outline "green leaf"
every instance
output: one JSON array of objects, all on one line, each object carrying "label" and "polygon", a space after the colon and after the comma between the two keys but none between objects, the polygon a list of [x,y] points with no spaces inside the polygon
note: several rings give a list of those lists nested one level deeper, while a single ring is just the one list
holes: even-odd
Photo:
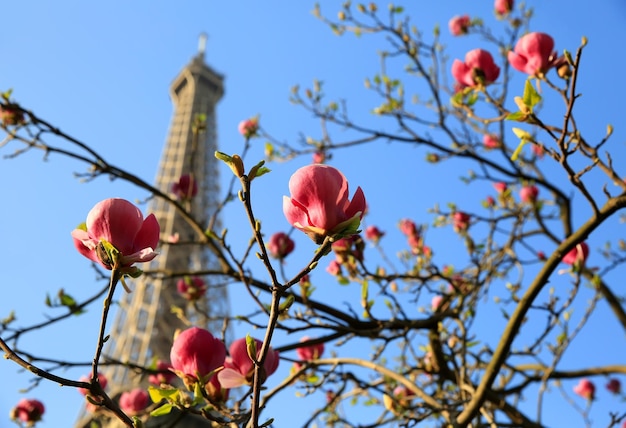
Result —
[{"label": "green leaf", "polygon": [[517,147],[511,156],[511,160],[515,162],[518,158],[524,146],[527,142],[527,140],[523,139],[522,139]]},{"label": "green leaf", "polygon": [[246,336],[246,345],[247,353],[251,361],[256,361],[257,351],[256,346],[256,342],[254,338],[248,334]]},{"label": "green leaf", "polygon": [[361,289],[361,297],[363,301],[367,301],[368,297],[368,283],[367,281],[363,281]]},{"label": "green leaf", "polygon": [[538,104],[542,99],[542,98],[539,94],[535,89],[530,80],[531,79],[527,79],[525,85],[523,96],[523,102],[530,110],[532,112],[534,106]]},{"label": "green leaf", "polygon": [[153,386],[149,386],[148,390],[150,398],[154,403],[158,403],[165,399],[166,400],[177,400],[180,393],[179,389],[169,389],[158,388]]},{"label": "green leaf", "polygon": [[511,113],[505,117],[505,121],[506,120],[521,122],[525,122],[527,119],[528,115],[520,111],[512,113]]},{"label": "green leaf", "polygon": [[170,413],[173,407],[173,405],[169,403],[165,403],[165,404],[154,410],[149,414],[152,416],[161,416],[166,415]]}]

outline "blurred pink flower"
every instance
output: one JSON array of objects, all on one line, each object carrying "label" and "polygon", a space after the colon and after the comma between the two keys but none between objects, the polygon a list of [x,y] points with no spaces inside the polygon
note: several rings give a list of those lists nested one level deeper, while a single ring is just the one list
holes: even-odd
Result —
[{"label": "blurred pink flower", "polygon": [[467,14],[462,16],[455,16],[449,20],[448,26],[451,34],[455,36],[459,36],[467,33],[470,25],[471,25],[470,17]]},{"label": "blurred pink flower", "polygon": [[162,384],[171,384],[177,376],[170,370],[172,368],[171,364],[167,362],[162,360],[158,360],[155,369],[159,372],[149,375],[148,381],[153,385],[158,386]]},{"label": "blurred pink flower", "polygon": [[45,407],[41,401],[34,399],[29,399],[23,398],[18,403],[11,411],[10,416],[12,420],[18,420],[32,426],[37,422],[41,420],[42,416],[45,411]]},{"label": "blurred pink flower", "polygon": [[469,227],[470,216],[464,212],[458,211],[452,215],[453,225],[455,232],[459,232],[466,231]]},{"label": "blurred pink flower", "polygon": [[[321,357],[323,353],[325,348],[324,343],[320,343],[316,344],[304,346],[296,348],[296,353],[298,357],[301,361],[311,361],[317,359]],[[306,335],[300,339],[300,342],[306,342],[312,339]]]},{"label": "blurred pink flower", "polygon": [[544,74],[551,68],[559,65],[564,62],[564,58],[558,58],[555,50],[554,52],[554,39],[546,33],[534,32],[526,35],[519,39],[514,50],[508,53],[508,59],[512,67],[519,71],[523,72],[532,76],[536,76]]},{"label": "blurred pink flower", "polygon": [[326,153],[323,151],[315,151],[317,152],[313,153],[313,163],[316,164],[322,164],[325,162],[326,158]]},{"label": "blurred pink flower", "polygon": [[327,267],[326,270],[330,275],[336,276],[341,274],[341,267],[340,263],[335,260],[332,260]]},{"label": "blurred pink flower", "polygon": [[432,311],[437,311],[441,305],[441,304],[443,300],[443,296],[440,295],[436,295],[435,297],[434,295],[431,301],[431,307]]},{"label": "blurred pink flower", "polygon": [[470,51],[466,54],[464,62],[457,59],[453,62],[451,71],[453,76],[459,84],[469,87],[473,87],[481,85],[487,85],[494,82],[499,77],[500,68],[495,64],[492,56],[489,52],[482,49],[475,49]]},{"label": "blurred pink flower", "polygon": [[131,416],[133,416],[142,413],[149,404],[149,399],[148,392],[141,388],[137,388],[130,391],[125,392],[121,394],[119,401],[120,408],[126,413]]},{"label": "blurred pink flower", "polygon": [[283,202],[283,211],[290,224],[304,232],[317,244],[321,244],[325,237],[340,234],[354,234],[366,209],[365,198],[362,189],[358,187],[352,199],[348,199],[349,192],[348,183],[344,175],[339,170],[327,165],[315,164],[300,168],[290,177],[289,186],[291,198],[285,196]]},{"label": "blurred pink flower", "polygon": [[400,222],[399,227],[402,233],[406,235],[407,236],[415,235],[419,235],[419,231],[416,225],[412,220],[408,219],[402,219]]},{"label": "blurred pink flower", "polygon": [[[138,262],[148,262],[158,255],[154,251],[159,241],[159,225],[154,215],[150,214],[145,220],[140,210],[131,203],[123,199],[111,198],[100,202],[93,207],[88,214],[85,225],[74,230],[71,234],[76,248],[84,256],[108,269],[123,267],[129,267]],[[110,260],[101,241],[106,241],[118,250],[121,256],[118,261]]]},{"label": "blurred pink flower", "polygon": [[254,117],[242,121],[239,123],[238,128],[239,133],[246,138],[250,138],[256,136],[259,129],[259,121],[258,117]]},{"label": "blurred pink flower", "polygon": [[179,200],[189,200],[196,196],[198,192],[198,184],[196,179],[192,175],[186,174],[181,176],[177,182],[172,184],[171,189],[172,193],[174,193]]},{"label": "blurred pink flower", "polygon": [[195,276],[186,276],[177,280],[177,290],[186,300],[191,301],[195,301],[203,297],[207,290],[207,284],[202,278]]},{"label": "blurred pink flower", "polygon": [[514,0],[495,0],[494,7],[495,10],[497,15],[503,16],[508,14],[512,11],[514,4]]},{"label": "blurred pink flower", "polygon": [[589,254],[589,247],[585,242],[581,242],[583,243],[578,244],[571,250],[562,258],[562,262],[569,265],[584,264]]},{"label": "blurred pink flower", "polygon": [[192,327],[181,332],[175,339],[170,354],[171,364],[176,374],[183,379],[186,385],[192,385],[196,382],[206,383],[213,372],[224,364],[226,353],[225,345],[218,339],[213,336],[209,331],[196,327]]},{"label": "blurred pink flower", "polygon": [[578,384],[573,388],[574,393],[585,399],[589,400],[593,400],[595,397],[595,386],[592,382],[585,378],[580,380]]},{"label": "blurred pink flower", "polygon": [[[108,379],[107,378],[104,374],[100,373],[97,374],[98,379],[98,383],[99,383],[102,389],[105,389],[108,383]],[[85,375],[80,378],[79,381],[84,382],[90,383],[91,381],[91,376]],[[78,388],[78,390],[81,394],[86,395],[89,393],[89,390],[85,388]]]},{"label": "blurred pink flower", "polygon": [[616,378],[611,378],[613,379],[610,379],[606,386],[607,390],[614,394],[620,394],[621,390],[621,385],[620,381]]},{"label": "blurred pink flower", "polygon": [[271,257],[279,259],[283,259],[293,251],[295,247],[295,243],[286,233],[282,232],[277,232],[272,235],[267,245],[267,249]]},{"label": "blurred pink flower", "polygon": [[497,192],[498,193],[500,194],[506,191],[508,187],[506,183],[502,182],[497,182],[493,183],[493,186]]},{"label": "blurred pink flower", "polygon": [[483,144],[485,148],[490,149],[494,149],[500,147],[501,143],[498,137],[492,134],[485,134],[483,137]]},{"label": "blurred pink flower", "polygon": [[[224,363],[224,369],[218,373],[218,379],[222,387],[229,389],[244,385],[250,385],[252,381],[254,373],[254,365],[248,353],[247,346],[245,337],[233,342],[229,348],[229,355]],[[270,347],[267,354],[262,368],[261,377],[262,383],[272,374],[276,371],[279,363],[279,353]],[[253,339],[256,345],[256,358],[259,357],[263,342],[257,339]]]},{"label": "blurred pink flower", "polygon": [[24,113],[14,104],[8,104],[6,105],[0,105],[0,122],[5,126],[19,125],[25,123],[24,117]]},{"label": "blurred pink flower", "polygon": [[534,204],[536,201],[539,193],[539,189],[533,185],[523,186],[520,190],[520,197],[521,201],[525,203]]},{"label": "blurred pink flower", "polygon": [[378,243],[379,241],[385,233],[380,230],[375,226],[371,225],[366,228],[365,233],[365,237],[369,240],[375,243]]}]

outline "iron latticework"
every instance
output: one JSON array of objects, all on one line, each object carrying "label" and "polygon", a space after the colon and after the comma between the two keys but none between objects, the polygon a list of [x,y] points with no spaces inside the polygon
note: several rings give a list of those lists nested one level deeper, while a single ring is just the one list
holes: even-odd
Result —
[{"label": "iron latticework", "polygon": [[[198,184],[198,192],[194,197],[181,200],[181,204],[204,225],[217,222],[215,215],[219,201],[218,168],[214,153],[217,149],[216,120],[215,108],[223,93],[223,77],[204,63],[204,47],[206,39],[202,38],[199,52],[172,83],[170,92],[174,107],[174,113],[158,171],[155,186],[163,193],[172,194],[172,186],[182,175],[188,175]],[[188,328],[189,323],[204,327],[217,334],[223,330],[224,320],[228,315],[229,309],[226,286],[213,278],[202,278],[209,284],[205,298],[192,303],[188,302],[177,292],[176,283],[179,278],[161,274],[143,276],[131,282],[132,293],[123,293],[103,357],[114,361],[148,367],[158,359],[168,361],[174,333],[178,329]],[[217,264],[209,251],[200,243],[197,235],[173,204],[161,198],[154,198],[150,203],[149,212],[154,213],[160,223],[162,244],[159,253],[146,270],[156,272],[183,272],[215,269]],[[109,380],[108,392],[114,397],[127,390],[141,386],[147,387],[147,381],[129,366],[116,364],[102,370]],[[83,412],[76,427],[90,427],[93,422],[104,427],[122,427],[121,422],[109,418],[104,414]],[[206,420],[198,419],[172,424],[172,418],[154,418],[147,426],[173,426],[198,427],[211,426]],[[203,130],[197,132],[198,119],[204,120]],[[213,224],[215,231],[219,224]]]}]

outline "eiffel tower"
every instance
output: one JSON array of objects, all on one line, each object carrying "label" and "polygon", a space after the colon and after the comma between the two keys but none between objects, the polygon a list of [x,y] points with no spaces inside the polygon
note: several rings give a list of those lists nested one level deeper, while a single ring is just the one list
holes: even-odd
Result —
[{"label": "eiffel tower", "polygon": [[[198,186],[197,195],[181,202],[194,217],[206,224],[213,222],[213,230],[219,230],[219,222],[215,215],[219,201],[218,165],[213,153],[217,150],[216,119],[215,109],[224,92],[223,77],[205,63],[206,36],[201,34],[198,52],[173,81],[170,90],[174,111],[168,137],[161,158],[155,186],[164,193],[172,194],[172,184],[177,182],[181,176],[188,175]],[[204,278],[208,285],[206,297],[191,304],[178,294],[176,283],[177,279],[144,274],[130,285],[132,293],[123,293],[104,353],[106,359],[148,367],[157,359],[168,361],[174,333],[189,326],[181,320],[206,328],[217,336],[224,329],[224,319],[230,314],[226,287],[214,279]],[[159,254],[149,265],[141,266],[145,271],[178,272],[214,269],[219,268],[211,253],[198,242],[198,237],[174,206],[158,197],[150,201],[148,212],[154,213],[160,223],[162,244],[158,250]],[[114,399],[126,390],[148,386],[147,379],[126,365],[113,365],[101,369],[109,380],[107,390]],[[207,427],[211,425],[207,420],[173,413],[168,417],[151,418],[146,427]],[[83,409],[75,426],[82,428],[101,427],[122,428],[124,424],[103,412],[90,413]],[[205,119],[203,132],[193,132],[200,114]],[[177,236],[177,242],[173,243],[169,237]]]}]

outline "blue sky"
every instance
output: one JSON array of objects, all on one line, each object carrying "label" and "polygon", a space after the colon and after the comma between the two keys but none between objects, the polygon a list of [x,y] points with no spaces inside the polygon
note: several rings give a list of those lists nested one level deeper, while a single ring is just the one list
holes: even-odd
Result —
[{"label": "blue sky", "polygon": [[[208,32],[207,62],[225,76],[225,96],[218,108],[218,133],[221,150],[232,154],[242,148],[236,125],[240,120],[260,113],[263,127],[283,141],[297,142],[300,134],[320,137],[319,125],[309,114],[289,103],[288,98],[292,85],[309,86],[314,78],[325,81],[325,92],[333,99],[347,98],[352,113],[367,120],[374,105],[362,82],[379,71],[376,50],[386,45],[380,39],[336,36],[310,14],[313,2],[209,2],[197,0],[182,3],[151,1],[89,3],[76,0],[50,3],[10,2],[3,6],[3,35],[0,39],[3,65],[0,69],[0,90],[13,88],[16,101],[105,154],[110,162],[132,170],[150,182],[154,177],[172,113],[168,92],[170,82],[196,52],[198,34]],[[32,152],[11,160],[0,160],[0,177],[5,208],[0,215],[0,225],[5,251],[0,261],[5,291],[0,303],[0,318],[15,308],[20,326],[40,322],[49,311],[43,305],[45,294],[63,288],[78,298],[89,296],[97,286],[84,260],[73,250],[69,234],[96,202],[114,195],[136,200],[147,196],[126,184],[100,179],[85,185],[72,175],[84,167],[55,155],[42,162],[42,153]],[[558,49],[576,50],[582,36],[588,37],[579,89],[583,93],[579,123],[593,136],[600,137],[609,122],[615,126],[612,150],[622,160],[626,133],[620,126],[623,115],[624,86],[621,82],[626,63],[620,48],[626,40],[626,7],[618,0],[600,3],[557,0],[534,3],[536,14],[531,30],[552,33]],[[435,169],[422,163],[424,151],[380,145],[337,154],[332,163],[343,170],[351,183],[362,185],[371,208],[367,223],[385,225],[391,239],[403,242],[394,225],[400,217],[410,217],[427,224],[431,220],[425,211],[435,203],[454,201],[478,205],[479,196],[459,192],[458,171]],[[406,10],[425,33],[438,21],[451,58],[460,58],[479,43],[476,38],[455,39],[447,35],[447,21],[451,16],[465,13],[483,17],[488,25],[496,23],[489,0],[473,3],[451,0],[436,2],[415,2]],[[26,348],[65,357],[70,348],[72,359],[86,362],[93,353],[98,307],[79,321],[23,340]],[[310,159],[300,159],[291,163],[270,165],[273,173],[257,185],[257,213],[267,226],[268,233],[288,227],[281,214],[281,199],[290,173]],[[45,383],[27,395],[43,398],[48,407],[42,427],[71,426],[82,402],[76,391]],[[20,399],[17,390],[28,385],[31,377],[9,362],[0,362],[0,377],[5,385],[0,396],[0,418]],[[606,349],[612,344],[624,352],[623,333],[604,328],[601,317],[597,322],[596,342],[583,342],[577,355],[586,356],[589,346]],[[611,399],[605,393],[591,416],[603,423]],[[231,208],[228,219],[233,230],[243,217],[242,212]],[[322,2],[322,10],[334,17],[341,2]],[[605,228],[593,243],[597,249],[615,229]],[[250,163],[263,158],[262,143],[251,150]],[[303,239],[297,243],[307,257],[315,247]],[[297,261],[290,261],[286,269],[298,269]],[[77,378],[88,369],[69,372]],[[599,360],[613,361],[611,355],[600,355]],[[0,149],[3,155],[11,152],[11,146]],[[330,278],[325,286],[337,287]]]}]

